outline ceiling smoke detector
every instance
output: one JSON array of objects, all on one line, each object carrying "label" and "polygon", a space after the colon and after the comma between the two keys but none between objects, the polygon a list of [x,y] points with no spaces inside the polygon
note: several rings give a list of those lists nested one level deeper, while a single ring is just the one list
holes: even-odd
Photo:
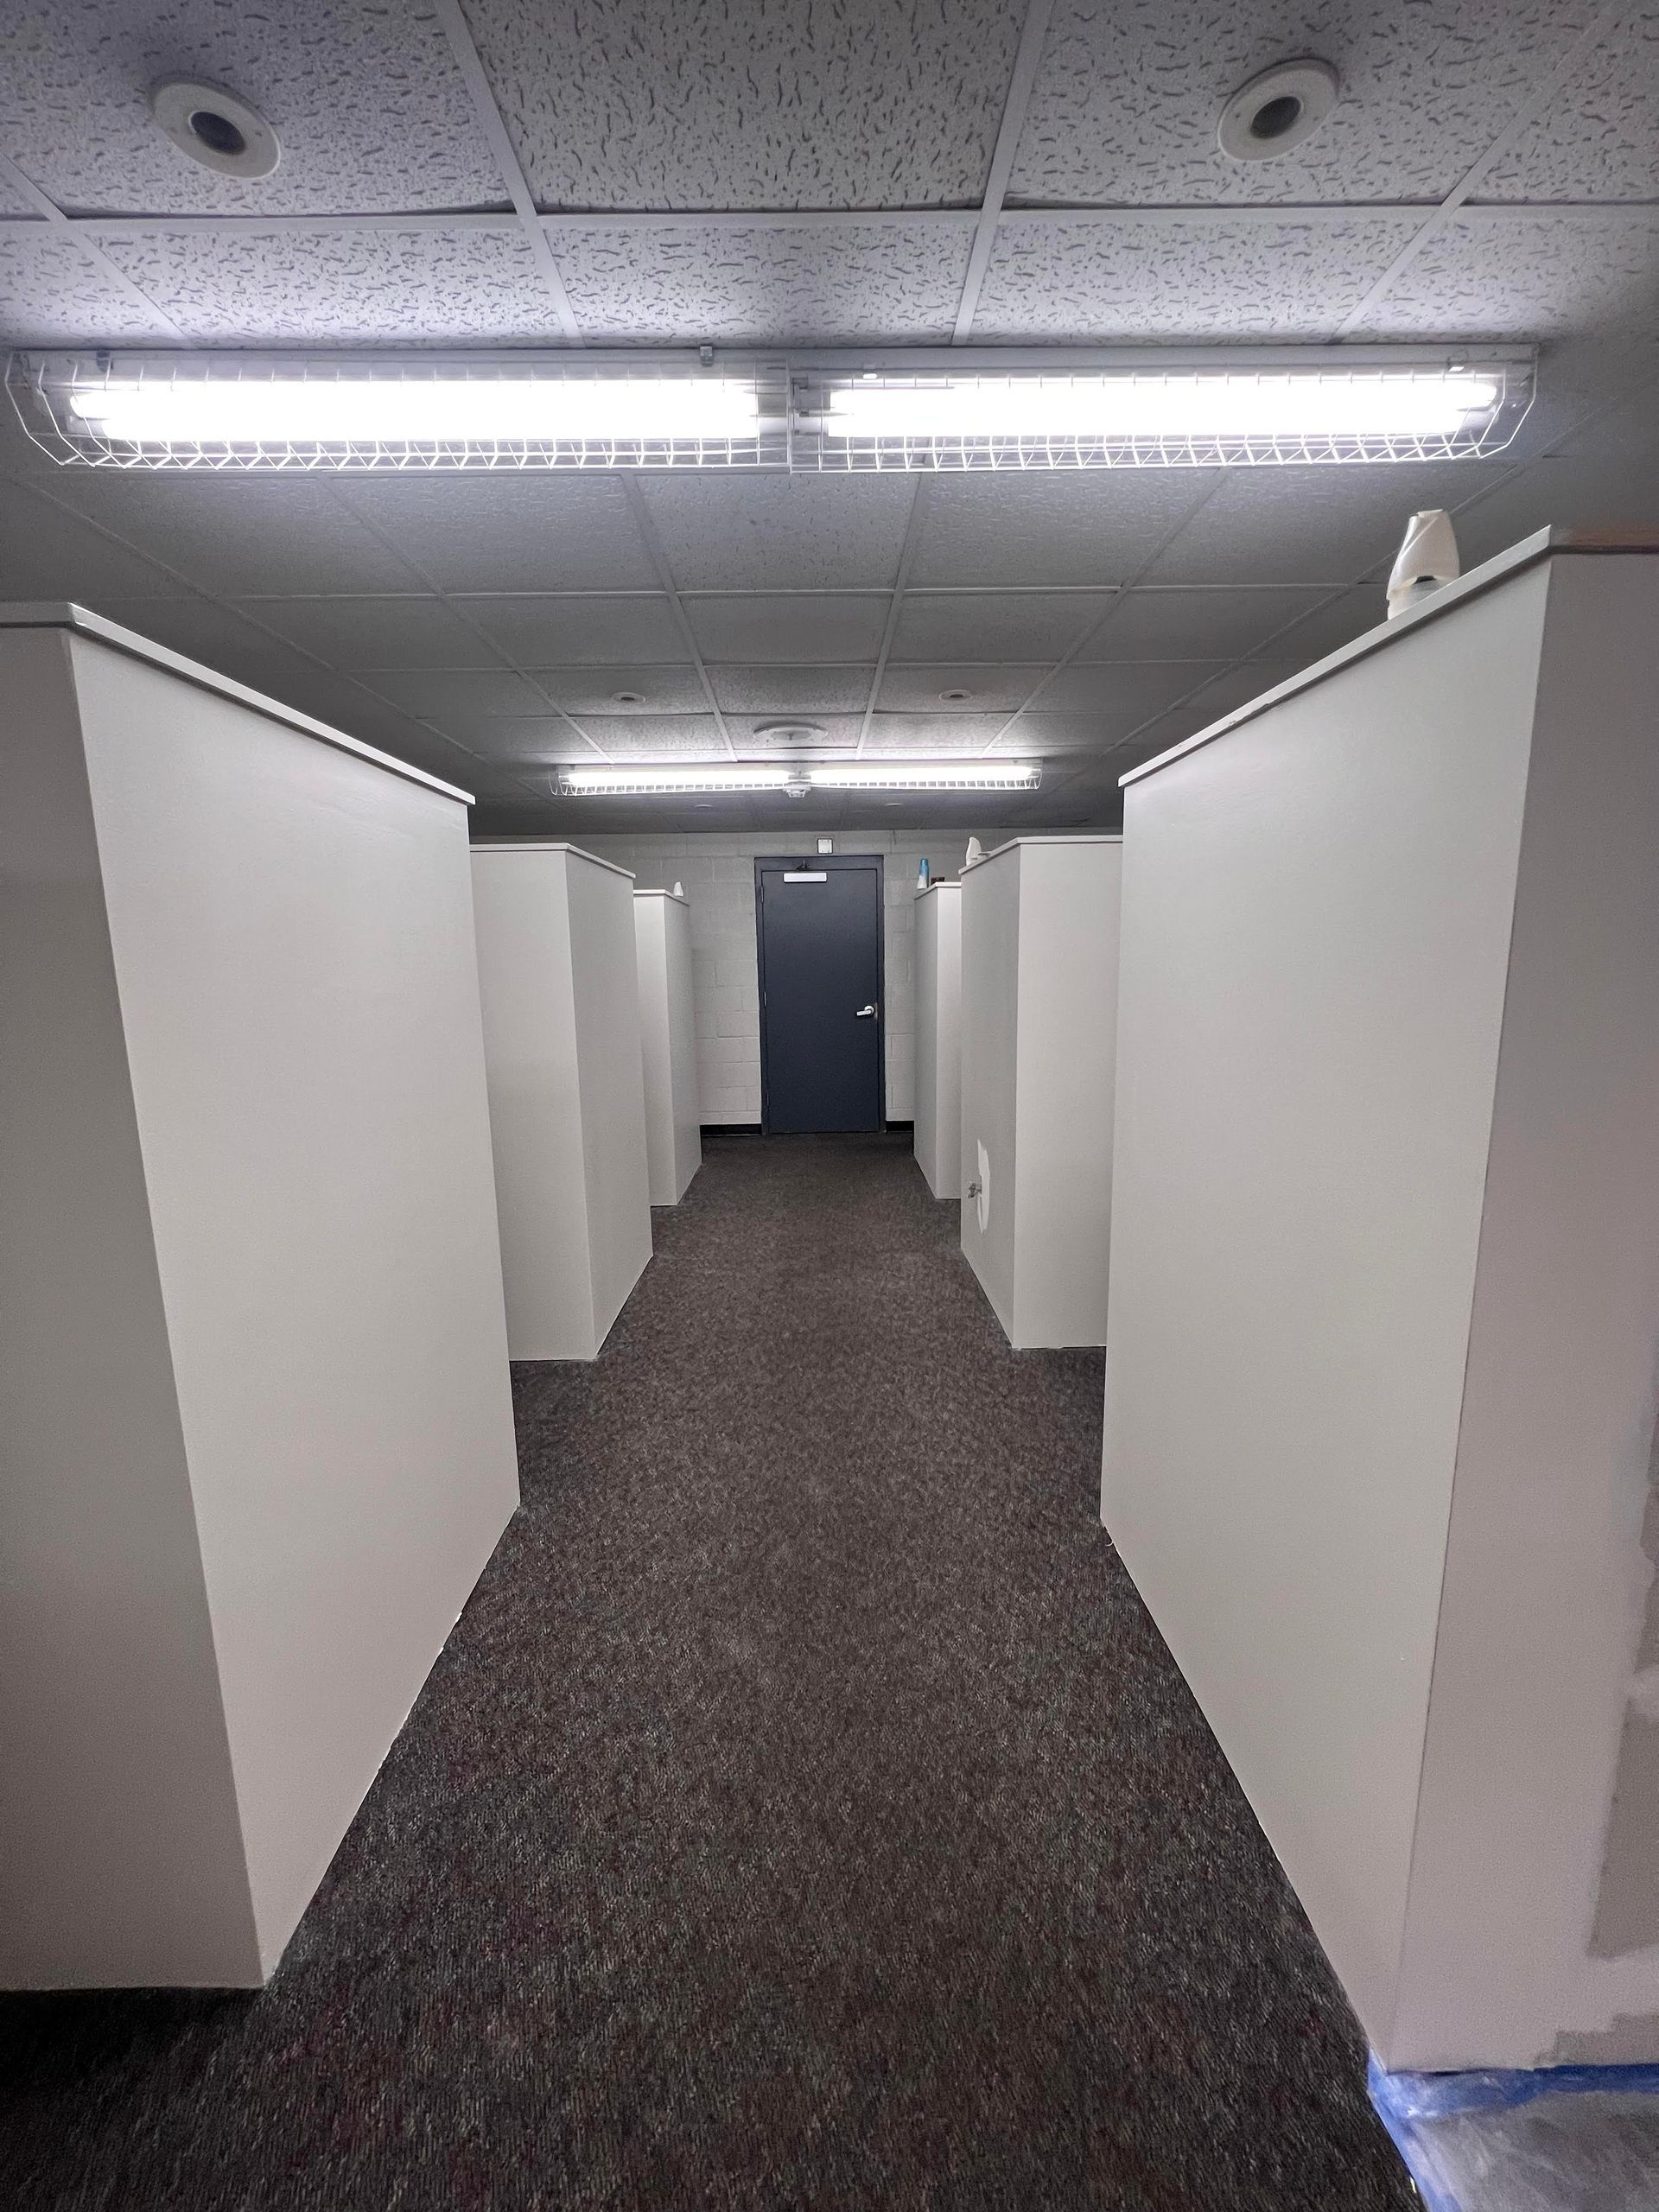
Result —
[{"label": "ceiling smoke detector", "polygon": [[1341,81],[1335,68],[1322,60],[1306,58],[1277,64],[1253,79],[1231,97],[1222,111],[1217,133],[1221,150],[1235,161],[1253,161],[1278,158],[1302,144],[1319,128],[1338,104]]},{"label": "ceiling smoke detector", "polygon": [[154,120],[175,145],[194,160],[219,173],[245,179],[263,178],[277,168],[282,149],[275,130],[255,108],[226,89],[205,81],[180,77],[163,79],[153,87],[149,99]]}]

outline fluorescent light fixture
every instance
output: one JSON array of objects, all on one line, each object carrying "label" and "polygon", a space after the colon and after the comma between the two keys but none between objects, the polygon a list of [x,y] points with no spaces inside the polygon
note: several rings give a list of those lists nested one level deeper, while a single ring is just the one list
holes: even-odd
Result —
[{"label": "fluorescent light fixture", "polygon": [[808,777],[814,788],[841,790],[893,790],[940,791],[1031,790],[1040,785],[1040,764],[1028,760],[981,758],[963,760],[873,760],[827,764],[811,768]]},{"label": "fluorescent light fixture", "polygon": [[1459,372],[1405,373],[1233,375],[1224,372],[1185,376],[981,377],[900,385],[857,385],[832,392],[824,435],[845,440],[1071,439],[1121,442],[1168,439],[1447,438],[1459,435],[1471,416],[1490,411],[1499,394],[1494,380]]},{"label": "fluorescent light fixture", "polygon": [[1036,789],[1041,781],[1040,764],[1030,760],[971,759],[869,760],[791,765],[697,763],[686,765],[574,766],[558,771],[560,792],[572,796],[670,794],[679,792],[785,792],[802,797],[810,791],[1011,791]]},{"label": "fluorescent light fixture", "polygon": [[1535,361],[1529,347],[1343,346],[1190,349],[996,347],[754,354],[662,350],[321,355],[98,351],[15,353],[7,383],[24,428],[55,459],[73,465],[130,468],[327,469],[758,468],[825,472],[1272,465],[1454,459],[1502,450],[1530,405]]},{"label": "fluorescent light fixture", "polygon": [[558,770],[560,791],[571,795],[583,795],[781,791],[799,779],[786,768],[768,764],[696,763],[686,765],[574,766]]},{"label": "fluorescent light fixture", "polygon": [[274,378],[238,382],[117,380],[70,393],[67,405],[76,422],[107,441],[142,447],[409,446],[738,441],[754,438],[760,423],[753,388],[734,380],[640,379],[633,382],[577,378],[384,379],[370,377],[315,381]]}]

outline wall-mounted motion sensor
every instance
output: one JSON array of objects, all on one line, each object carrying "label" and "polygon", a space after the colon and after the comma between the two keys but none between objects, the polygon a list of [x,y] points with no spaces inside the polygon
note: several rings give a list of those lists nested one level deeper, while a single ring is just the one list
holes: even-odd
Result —
[{"label": "wall-mounted motion sensor", "polygon": [[277,168],[282,153],[276,134],[268,122],[245,101],[219,86],[185,78],[168,78],[153,87],[149,99],[154,119],[168,137],[190,158],[217,172],[249,180],[267,176]]},{"label": "wall-mounted motion sensor", "polygon": [[1231,97],[1222,111],[1217,133],[1221,150],[1234,160],[1254,161],[1280,157],[1302,144],[1319,128],[1336,105],[1341,91],[1338,73],[1331,65],[1315,59],[1300,59],[1276,65],[1253,79]]}]

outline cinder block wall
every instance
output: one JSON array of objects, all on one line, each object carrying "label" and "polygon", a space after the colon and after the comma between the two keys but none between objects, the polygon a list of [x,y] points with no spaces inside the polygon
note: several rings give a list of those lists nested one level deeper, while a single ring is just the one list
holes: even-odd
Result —
[{"label": "cinder block wall", "polygon": [[[701,1120],[706,1124],[759,1122],[761,1114],[757,946],[753,890],[754,858],[812,850],[818,831],[807,828],[794,840],[776,832],[626,836],[571,835],[571,842],[634,873],[640,888],[669,888],[680,880],[690,904],[693,950]],[[906,1121],[913,1117],[914,1069],[913,903],[918,861],[926,855],[935,877],[956,878],[964,856],[969,831],[899,829],[892,831],[830,833],[837,854],[878,853],[884,859],[887,1092],[887,1118]],[[987,852],[1016,832],[982,828],[976,832]]]}]

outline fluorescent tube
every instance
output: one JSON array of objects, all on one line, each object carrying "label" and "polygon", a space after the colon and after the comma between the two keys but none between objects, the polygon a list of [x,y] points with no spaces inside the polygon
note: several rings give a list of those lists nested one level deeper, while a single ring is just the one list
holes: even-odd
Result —
[{"label": "fluorescent tube", "polygon": [[1496,404],[1500,391],[1492,378],[1454,371],[1217,372],[1060,377],[984,375],[899,382],[875,378],[834,389],[823,423],[823,435],[834,440],[1096,440],[1106,442],[1450,438]]},{"label": "fluorescent tube", "polygon": [[815,788],[845,790],[1016,790],[1037,788],[1040,782],[1040,764],[1025,760],[988,760],[982,757],[962,760],[872,760],[816,766],[808,772],[808,779]]},{"label": "fluorescent tube", "polygon": [[781,790],[801,779],[785,768],[768,764],[695,763],[687,765],[575,766],[559,770],[560,790],[572,795],[628,794]]},{"label": "fluorescent tube", "polygon": [[753,380],[578,377],[447,378],[365,378],[152,380],[96,385],[69,391],[67,406],[79,423],[113,442],[137,446],[424,446],[751,441],[758,433],[759,404]]}]

